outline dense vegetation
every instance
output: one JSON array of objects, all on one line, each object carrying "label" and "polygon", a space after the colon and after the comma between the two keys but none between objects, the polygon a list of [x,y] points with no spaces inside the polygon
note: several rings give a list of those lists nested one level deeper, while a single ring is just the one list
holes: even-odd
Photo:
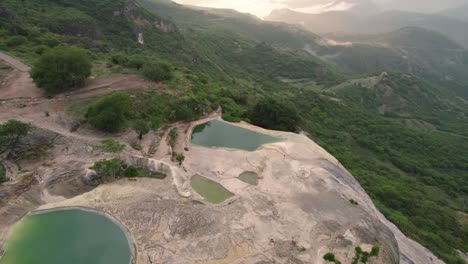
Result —
[{"label": "dense vegetation", "polygon": [[297,111],[291,103],[287,102],[283,102],[275,98],[269,97],[260,100],[253,108],[250,114],[250,119],[253,124],[266,128],[274,130],[290,131],[293,132],[297,131],[300,119]]},{"label": "dense vegetation", "polygon": [[[49,49],[61,45],[74,45],[85,49],[90,58],[111,68],[111,73],[100,72],[97,66],[93,70],[93,74],[134,73],[152,61],[168,61],[175,67],[172,77],[156,89],[131,90],[125,93],[115,93],[91,102],[76,102],[73,109],[80,109],[94,127],[111,132],[134,127],[142,137],[148,130],[180,120],[193,120],[222,106],[224,119],[231,121],[247,120],[271,128],[289,130],[301,129],[340,160],[353,174],[370,195],[380,210],[406,234],[424,245],[448,263],[465,263],[454,250],[468,251],[468,235],[466,202],[468,193],[468,175],[467,108],[451,91],[459,92],[464,80],[441,79],[436,66],[424,67],[424,80],[408,74],[391,73],[375,85],[344,80],[351,78],[302,49],[308,45],[313,46],[316,36],[286,25],[265,23],[245,15],[227,11],[219,11],[215,14],[189,9],[164,1],[143,0],[146,10],[128,1],[94,0],[90,1],[52,0],[25,1],[5,0],[0,5],[0,49],[33,62]],[[352,50],[342,49],[348,66],[359,73],[367,73],[373,69],[386,70],[383,65],[396,65],[390,68],[399,72],[404,68],[391,51],[376,68],[375,59],[382,54],[382,50],[359,46]],[[446,54],[438,54],[425,60],[433,64]],[[149,20],[148,26],[132,23],[137,18]],[[138,45],[136,33],[143,33],[145,45]],[[153,26],[161,20],[168,25],[164,30]],[[115,162],[108,167],[111,176],[117,167]],[[459,58],[468,63],[465,53]],[[128,174],[135,175],[135,169],[129,169]],[[278,109],[289,109],[286,114]],[[274,104],[267,103],[274,97]],[[120,167],[116,173],[124,173]]]},{"label": "dense vegetation", "polygon": [[173,77],[173,68],[170,64],[161,62],[149,62],[142,65],[141,72],[143,77],[149,80],[156,81],[167,81],[172,79]]},{"label": "dense vegetation", "polygon": [[80,87],[84,85],[86,80],[91,74],[92,62],[88,59],[85,51],[81,49],[73,47],[57,47],[46,51],[34,65],[31,74],[31,76],[38,87],[43,89],[50,94],[61,92],[71,89]]}]

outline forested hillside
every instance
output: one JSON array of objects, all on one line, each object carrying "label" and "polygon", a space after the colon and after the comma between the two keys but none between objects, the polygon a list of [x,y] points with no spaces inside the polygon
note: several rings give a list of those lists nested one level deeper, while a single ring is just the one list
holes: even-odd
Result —
[{"label": "forested hillside", "polygon": [[[353,174],[373,199],[379,209],[407,235],[424,245],[448,263],[465,263],[456,251],[468,252],[468,210],[466,206],[468,195],[468,111],[466,100],[460,97],[466,94],[466,69],[460,65],[468,65],[466,51],[446,38],[423,31],[398,31],[390,35],[382,35],[372,40],[391,44],[395,49],[382,48],[366,44],[350,47],[323,47],[321,38],[296,27],[278,23],[263,22],[253,17],[226,10],[192,9],[168,1],[148,0],[139,1],[107,0],[76,1],[70,0],[41,0],[27,1],[5,0],[0,3],[0,50],[34,63],[47,49],[61,45],[74,45],[86,49],[89,57],[93,59],[93,75],[136,73],[131,61],[163,60],[173,64],[177,70],[175,79],[170,82],[171,93],[163,94],[133,91],[132,95],[137,100],[132,106],[134,119],[159,119],[153,123],[195,118],[219,106],[223,109],[224,119],[231,121],[248,121],[266,118],[253,111],[261,99],[273,97],[299,114],[299,123],[297,131],[301,130],[339,159]],[[330,65],[303,47],[322,52],[321,57],[337,50],[342,54]],[[403,52],[410,58],[412,70],[408,70],[408,60],[400,60]],[[450,51],[439,50],[437,45],[449,46]],[[420,38],[414,39],[414,35],[431,37],[430,41]],[[418,49],[407,49],[412,45],[418,45]],[[110,71],[101,71],[104,64]]]}]

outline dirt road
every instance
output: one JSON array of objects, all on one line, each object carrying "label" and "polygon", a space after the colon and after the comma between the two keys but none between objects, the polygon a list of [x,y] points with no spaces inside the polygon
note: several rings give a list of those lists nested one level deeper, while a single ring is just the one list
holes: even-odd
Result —
[{"label": "dirt road", "polygon": [[0,52],[0,60],[2,60],[4,61],[13,67],[17,69],[22,72],[28,72],[31,70],[30,66],[29,66],[15,58],[8,55],[2,52]]}]

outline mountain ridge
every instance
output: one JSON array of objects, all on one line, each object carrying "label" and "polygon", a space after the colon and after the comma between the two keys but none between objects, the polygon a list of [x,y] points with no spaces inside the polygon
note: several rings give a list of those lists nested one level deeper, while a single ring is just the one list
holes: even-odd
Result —
[{"label": "mountain ridge", "polygon": [[425,28],[437,31],[449,37],[465,47],[468,47],[468,37],[464,33],[468,23],[437,14],[429,14],[415,13],[395,10],[391,11],[385,11],[381,13],[367,17],[363,16],[359,16],[346,11],[338,11],[319,14],[312,14],[302,13],[290,10],[286,12],[284,10],[280,12],[273,11],[269,16],[265,18],[266,20],[286,22],[293,24],[298,24],[311,31],[317,33],[331,33],[335,32],[342,33],[365,34],[372,34],[385,33],[396,30],[403,27],[412,26]]}]

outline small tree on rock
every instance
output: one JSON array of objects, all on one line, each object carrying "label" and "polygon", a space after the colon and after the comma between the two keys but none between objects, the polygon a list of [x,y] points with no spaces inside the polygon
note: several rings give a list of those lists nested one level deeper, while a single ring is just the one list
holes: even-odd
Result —
[{"label": "small tree on rock", "polygon": [[133,125],[133,129],[138,133],[138,137],[141,141],[142,140],[144,135],[148,133],[150,131],[150,127],[148,123],[149,122],[147,122],[143,120],[136,120]]},{"label": "small tree on rock", "polygon": [[31,76],[38,87],[43,89],[50,94],[58,93],[82,86],[85,84],[86,80],[91,74],[92,65],[85,51],[79,48],[73,47],[58,47],[46,51],[34,65],[31,74]]},{"label": "small tree on rock", "polygon": [[23,137],[30,133],[33,129],[32,125],[15,120],[9,120],[4,124],[0,126],[0,155],[8,151],[12,151],[16,149],[22,137]]}]

